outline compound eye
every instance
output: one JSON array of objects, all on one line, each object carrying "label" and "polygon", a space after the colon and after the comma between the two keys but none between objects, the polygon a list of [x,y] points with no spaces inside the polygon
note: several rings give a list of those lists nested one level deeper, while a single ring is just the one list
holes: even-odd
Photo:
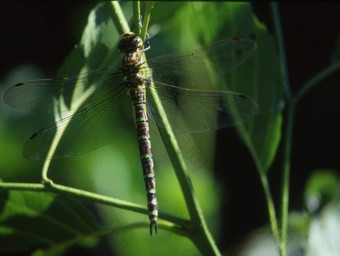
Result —
[{"label": "compound eye", "polygon": [[127,32],[122,35],[120,41],[118,45],[118,49],[122,52],[127,53],[132,53],[137,51],[142,48],[144,44],[142,39],[132,32]]},{"label": "compound eye", "polygon": [[136,36],[133,41],[133,43],[136,47],[136,49],[139,49],[143,47],[143,42],[141,38],[137,36]]}]

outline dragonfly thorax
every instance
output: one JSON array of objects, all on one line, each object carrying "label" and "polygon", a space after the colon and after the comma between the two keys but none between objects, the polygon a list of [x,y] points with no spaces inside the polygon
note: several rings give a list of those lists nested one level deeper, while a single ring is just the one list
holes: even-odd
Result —
[{"label": "dragonfly thorax", "polygon": [[121,40],[119,41],[118,48],[120,51],[121,52],[128,54],[128,53],[132,53],[136,52],[143,47],[143,40],[134,33],[132,32],[128,32],[121,35]]},{"label": "dragonfly thorax", "polygon": [[137,85],[141,85],[143,82],[143,77],[141,73],[140,74],[141,59],[141,55],[137,52],[133,53],[129,53],[125,56],[124,56],[122,64],[123,64],[121,69],[124,77],[124,80],[127,81],[128,87],[133,87]]}]

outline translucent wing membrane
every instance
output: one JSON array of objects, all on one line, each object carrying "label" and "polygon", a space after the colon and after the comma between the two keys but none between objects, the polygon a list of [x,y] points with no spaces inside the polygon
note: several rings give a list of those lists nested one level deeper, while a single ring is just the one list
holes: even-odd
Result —
[{"label": "translucent wing membrane", "polygon": [[177,54],[165,55],[148,60],[148,64],[152,71],[153,79],[156,81],[172,85],[183,87],[183,84],[190,88],[196,89],[205,87],[208,85],[215,84],[222,81],[225,74],[226,74],[246,61],[256,51],[256,44],[250,39],[244,39],[236,37],[228,40],[224,40],[203,48],[184,53]]},{"label": "translucent wing membrane", "polygon": [[109,142],[121,134],[121,133],[131,121],[132,105],[128,96],[124,90],[120,90],[116,95],[109,94],[96,103],[89,105],[89,108],[83,109],[75,114],[62,119],[48,127],[39,131],[30,138],[26,143],[23,150],[23,154],[27,159],[38,160],[45,159],[49,150],[53,140],[56,135],[62,135],[55,152],[53,158],[67,157],[88,152],[98,148]]},{"label": "translucent wing membrane", "polygon": [[[218,42],[207,47],[185,53],[166,55],[158,57],[148,60],[148,65],[152,70],[153,87],[160,99],[172,128],[177,131],[188,132],[201,132],[228,127],[247,120],[259,113],[259,108],[256,102],[244,95],[234,92],[197,90],[201,88],[208,88],[219,83],[224,81],[224,76],[235,68],[239,66],[252,56],[256,49],[256,44],[250,39],[235,38]],[[148,109],[152,119],[159,125],[162,126],[162,122],[156,113],[155,104],[150,96],[147,92]]]},{"label": "translucent wing membrane", "polygon": [[[12,107],[27,111],[52,113],[55,111],[54,100],[62,96],[66,104],[71,104],[72,100],[80,98],[85,93],[92,94],[96,91],[95,99],[99,99],[104,96],[104,94],[111,90],[112,92],[118,86],[122,80],[121,74],[115,69],[101,69],[60,79],[45,79],[22,82],[15,85],[5,92],[4,99],[5,103]],[[81,108],[87,108],[87,105],[82,105]],[[70,109],[73,107],[69,105]]]},{"label": "translucent wing membrane", "polygon": [[[100,147],[117,137],[131,120],[132,106],[125,87],[121,85],[124,77],[114,69],[101,69],[90,72],[62,79],[50,79],[30,81],[20,83],[14,86],[7,91],[4,97],[5,102],[9,105],[17,108],[35,112],[53,112],[55,99],[61,97],[69,107],[68,111],[73,110],[75,105],[77,106],[75,114],[66,117],[34,134],[26,143],[23,150],[24,156],[29,159],[36,160],[45,159],[55,135],[62,135],[56,151],[52,158],[66,157],[84,153]],[[85,94],[89,95],[81,105],[74,104],[70,104],[76,101]]]},{"label": "translucent wing membrane", "polygon": [[[153,88],[156,92],[166,113],[168,120],[175,131],[186,132],[201,132],[223,128],[243,122],[258,114],[259,110],[257,103],[243,94],[230,92],[199,90],[194,90],[171,86],[155,82],[154,86],[149,86],[148,89]],[[151,117],[157,125],[163,126],[160,117],[157,112],[156,108],[156,104],[151,96],[151,92],[147,91],[147,106]]]}]

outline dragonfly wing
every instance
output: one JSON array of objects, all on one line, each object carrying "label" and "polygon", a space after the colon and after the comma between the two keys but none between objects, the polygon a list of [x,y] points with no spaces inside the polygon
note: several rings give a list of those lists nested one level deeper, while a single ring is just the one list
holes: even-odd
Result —
[{"label": "dragonfly wing", "polygon": [[[72,106],[72,101],[81,97],[85,92],[97,99],[100,97],[100,93],[106,91],[101,89],[101,87],[110,87],[113,91],[115,87],[120,86],[121,80],[121,74],[115,69],[108,68],[106,69],[100,69],[89,72],[60,79],[48,79],[34,80],[18,83],[7,90],[4,96],[5,103],[12,107],[27,111],[53,113],[55,110],[55,99],[59,99],[62,95],[63,100],[68,107],[68,110],[72,110],[75,106]],[[84,105],[77,109],[87,108],[88,106]]]},{"label": "dragonfly wing", "polygon": [[188,88],[198,89],[203,88],[208,85],[212,85],[216,84],[224,79],[224,75],[236,68],[246,61],[256,51],[256,45],[253,40],[246,38],[240,38],[236,37],[228,40],[224,40],[203,48],[185,53],[165,55],[148,60],[148,65],[152,70],[152,75],[154,80],[160,82],[177,86],[187,85]]},{"label": "dragonfly wing", "polygon": [[203,132],[232,126],[245,121],[258,114],[259,110],[258,104],[250,98],[244,95],[239,93],[220,91],[214,91],[187,89],[163,84],[154,81],[154,85],[147,86],[147,100],[148,110],[151,117],[157,125],[164,127],[163,122],[156,108],[156,103],[150,92],[154,90],[158,96],[166,114],[168,120],[175,131],[186,132]]},{"label": "dragonfly wing", "polygon": [[[94,101],[85,108],[84,107],[73,115],[64,118],[32,135],[30,139],[24,144],[23,154],[27,159],[34,160],[42,160],[48,158],[54,158],[67,157],[88,152],[98,148],[109,142],[118,136],[126,127],[131,121],[132,106],[125,88],[121,85],[120,90],[115,90],[114,94],[109,93],[104,97],[100,97],[100,101]],[[53,141],[56,136],[61,136],[54,155],[47,157],[50,148]]]}]

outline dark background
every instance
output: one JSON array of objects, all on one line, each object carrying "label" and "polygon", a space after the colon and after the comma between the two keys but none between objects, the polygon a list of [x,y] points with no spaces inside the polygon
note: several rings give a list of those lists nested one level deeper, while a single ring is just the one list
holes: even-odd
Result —
[{"label": "dark background", "polygon": [[[48,77],[53,77],[60,66],[75,44],[79,42],[83,29],[86,24],[89,11],[95,6],[96,1],[35,1],[33,6],[30,1],[2,1],[0,11],[0,54],[1,58],[0,81],[17,65],[31,63],[37,66],[46,73]],[[308,176],[312,171],[322,168],[327,168],[339,171],[340,167],[339,155],[340,151],[339,140],[340,117],[339,90],[340,73],[336,73],[325,80],[308,93],[297,107],[293,135],[291,190],[290,208],[300,210],[304,207],[303,196],[305,183]],[[297,92],[307,81],[331,63],[332,55],[340,29],[340,4],[309,3],[286,3],[279,4],[287,56],[289,76],[293,95]],[[267,209],[262,190],[256,171],[249,172],[249,168],[255,170],[251,159],[239,159],[238,155],[243,156],[247,154],[247,149],[239,143],[232,128],[219,132],[218,153],[216,159],[216,176],[230,187],[231,194],[228,202],[223,211],[224,220],[222,230],[224,243],[219,245],[222,250],[239,242],[252,230],[268,223]],[[272,167],[269,175],[274,201],[278,202],[281,176],[281,159],[277,158]],[[268,3],[259,3],[252,5],[261,22],[265,22],[271,31],[273,31],[270,7]],[[230,169],[237,168],[239,172],[222,172],[220,166],[223,166],[226,140],[235,147],[229,149],[230,159]],[[241,222],[231,221],[242,218],[247,219],[243,227]],[[264,198],[260,202],[257,198]],[[6,88],[12,85],[8,84]]]}]

